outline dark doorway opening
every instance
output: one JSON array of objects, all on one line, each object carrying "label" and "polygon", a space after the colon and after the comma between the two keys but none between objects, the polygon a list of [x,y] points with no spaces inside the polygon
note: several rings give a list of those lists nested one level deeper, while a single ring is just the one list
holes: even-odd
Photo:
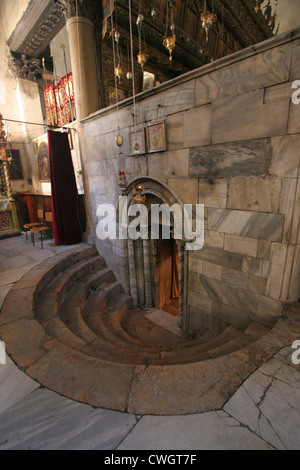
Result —
[{"label": "dark doorway opening", "polygon": [[158,247],[158,282],[157,286],[158,296],[158,308],[174,316],[179,316],[179,297],[178,274],[178,251],[176,242],[172,238],[169,240],[159,240]]}]

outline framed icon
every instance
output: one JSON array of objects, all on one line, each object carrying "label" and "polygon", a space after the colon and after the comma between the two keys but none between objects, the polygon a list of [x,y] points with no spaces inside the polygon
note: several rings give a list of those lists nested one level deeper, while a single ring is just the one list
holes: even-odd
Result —
[{"label": "framed icon", "polygon": [[149,124],[146,129],[147,139],[147,147],[149,153],[159,152],[167,150],[166,135],[165,121],[161,121]]},{"label": "framed icon", "polygon": [[145,136],[145,132],[144,128],[140,129],[130,132],[129,138],[130,146],[130,155],[132,156],[145,154],[146,152]]}]

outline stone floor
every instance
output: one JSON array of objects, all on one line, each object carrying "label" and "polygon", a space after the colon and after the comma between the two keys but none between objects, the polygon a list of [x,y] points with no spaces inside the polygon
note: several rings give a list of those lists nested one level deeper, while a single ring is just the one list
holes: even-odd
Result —
[{"label": "stone floor", "polygon": [[[277,353],[250,375],[221,409],[204,413],[169,416],[138,415],[98,408],[69,399],[42,387],[22,372],[8,356],[6,365],[0,365],[0,450],[11,449],[67,449],[140,450],[175,450],[231,449],[268,450],[277,449],[300,450],[300,366],[293,365],[291,357],[293,352],[291,346],[287,346]],[[55,247],[52,242],[46,242],[44,251],[38,246],[34,247],[22,237],[0,241],[0,304],[17,281],[28,271],[41,262],[70,247]]]}]

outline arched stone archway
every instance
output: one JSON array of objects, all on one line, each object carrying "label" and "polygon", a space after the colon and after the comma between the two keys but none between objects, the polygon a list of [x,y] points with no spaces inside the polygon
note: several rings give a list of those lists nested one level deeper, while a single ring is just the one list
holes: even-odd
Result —
[{"label": "arched stone archway", "polygon": [[[149,232],[149,238],[145,239],[133,240],[128,237],[127,244],[127,252],[130,294],[132,298],[134,308],[141,306],[147,309],[154,307],[158,307],[159,301],[159,287],[161,280],[159,274],[159,253],[157,240],[152,240]],[[133,196],[135,195],[137,186],[142,186],[144,194],[146,197],[145,205],[149,213],[153,204],[167,204],[170,208],[175,205],[179,205],[182,210],[184,206],[182,202],[175,192],[166,185],[157,179],[146,177],[140,177],[132,181],[122,194],[127,197],[128,211],[133,203]],[[187,299],[188,256],[189,252],[185,250],[185,241],[181,238],[173,241],[177,244],[178,262],[178,325],[184,332],[188,332],[187,315],[188,304]],[[172,222],[172,212],[171,214],[171,224]]]}]

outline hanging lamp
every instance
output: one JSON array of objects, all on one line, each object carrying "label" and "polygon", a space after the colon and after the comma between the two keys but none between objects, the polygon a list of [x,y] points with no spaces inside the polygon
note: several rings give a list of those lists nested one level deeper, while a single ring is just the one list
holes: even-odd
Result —
[{"label": "hanging lamp", "polygon": [[141,1],[140,3],[139,12],[136,23],[137,25],[138,32],[139,48],[139,52],[137,56],[137,60],[143,71],[143,68],[148,59],[148,55],[146,51],[146,47],[145,40],[144,41],[144,48],[142,43],[143,29],[144,16],[141,12]]},{"label": "hanging lamp", "polygon": [[[173,59],[173,52],[175,48],[176,44],[176,39],[175,28],[174,19],[173,8],[172,4],[170,0],[167,0],[167,11],[166,24],[166,28],[165,35],[163,40],[163,44],[169,52],[169,59],[171,63]],[[170,28],[169,25],[169,18],[170,20]]]},{"label": "hanging lamp", "polygon": [[216,21],[217,19],[217,15],[207,10],[207,5],[206,0],[204,0],[204,10],[202,14],[201,15],[202,26],[205,31],[206,35],[206,41],[208,44],[209,37],[209,33],[210,29]]}]

